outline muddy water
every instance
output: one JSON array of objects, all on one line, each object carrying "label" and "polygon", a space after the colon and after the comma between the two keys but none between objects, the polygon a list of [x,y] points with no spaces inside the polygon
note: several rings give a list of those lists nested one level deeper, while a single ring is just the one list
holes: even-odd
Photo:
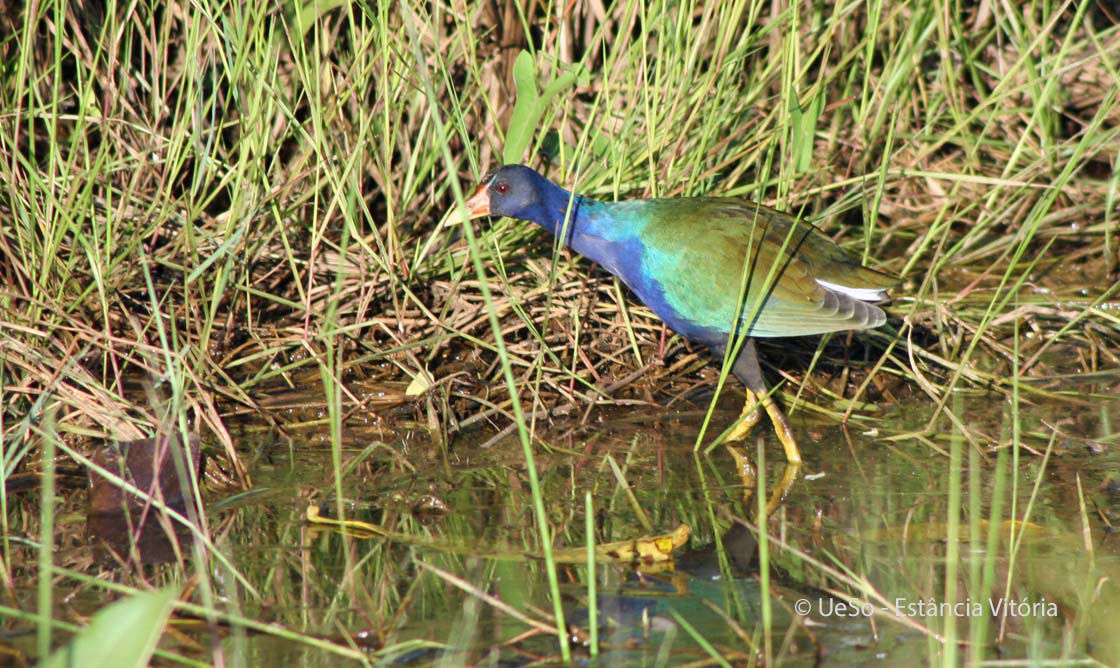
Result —
[{"label": "muddy water", "polygon": [[[876,419],[845,427],[792,416],[806,460],[783,499],[765,522],[767,567],[760,571],[756,538],[757,502],[722,446],[706,456],[692,452],[703,410],[602,413],[588,426],[554,423],[534,441],[547,516],[555,548],[582,546],[585,538],[584,494],[592,492],[596,542],[622,541],[687,525],[692,536],[672,571],[601,562],[597,571],[603,665],[676,664],[709,660],[711,651],[741,665],[766,658],[784,665],[920,665],[953,653],[957,660],[1027,658],[1120,660],[1120,546],[1110,530],[1120,506],[1116,431],[1120,401],[1107,400],[1099,387],[1086,387],[1085,402],[1019,406],[1018,449],[1012,447],[1014,411],[1000,395],[961,394],[946,406],[958,418],[932,417],[932,407],[887,408]],[[345,473],[340,482],[344,516],[373,523],[394,535],[357,538],[311,528],[303,519],[309,504],[338,512],[331,452],[319,433],[287,445],[260,431],[246,437],[245,447],[260,454],[253,466],[255,493],[210,509],[218,544],[261,594],[259,599],[234,586],[227,591],[246,616],[368,650],[370,657],[417,665],[456,664],[512,665],[559,661],[555,639],[499,609],[502,604],[545,625],[552,608],[520,445],[514,436],[479,449],[490,434],[467,434],[441,445],[422,430],[388,436],[347,431],[342,457]],[[266,635],[231,634],[222,647],[253,665],[337,665],[339,659],[321,650]],[[587,659],[588,572],[582,564],[558,566],[566,614],[576,628],[573,652]],[[768,495],[786,473],[772,431],[762,429],[762,483]],[[715,417],[719,425],[735,417],[731,401]]]}]

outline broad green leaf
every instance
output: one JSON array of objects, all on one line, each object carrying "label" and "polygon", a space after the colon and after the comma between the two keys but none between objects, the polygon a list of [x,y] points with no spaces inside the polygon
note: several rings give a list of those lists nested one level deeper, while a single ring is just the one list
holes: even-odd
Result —
[{"label": "broad green leaf", "polygon": [[74,637],[68,645],[53,652],[43,665],[47,668],[68,668],[78,666],[85,668],[141,668],[148,665],[179,592],[178,588],[170,587],[164,589],[136,594],[116,602],[98,611],[87,626]]},{"label": "broad green leaf", "polygon": [[796,170],[799,173],[807,171],[811,168],[816,131],[823,108],[824,94],[818,94],[809,104],[805,110],[798,109],[796,131],[796,144],[794,148],[797,155]]},{"label": "broad green leaf", "polygon": [[543,96],[539,92],[536,81],[538,73],[532,57],[527,51],[521,51],[514,64],[513,73],[517,97],[506,135],[506,140],[503,156],[504,162],[508,164],[522,161],[540,124],[540,119],[556,97],[580,81],[586,69],[579,65],[573,66],[560,65],[567,70],[558,75],[545,89]]},{"label": "broad green leaf", "polygon": [[521,50],[514,64],[513,73],[516,92],[516,100],[507,131],[502,161],[507,164],[521,161],[531,141],[542,110],[536,84],[536,68],[531,55],[527,51]]},{"label": "broad green leaf", "polygon": [[540,104],[542,109],[546,107],[554,97],[573,85],[578,79],[578,71],[571,71],[560,75],[551,82],[546,89],[540,100]]},{"label": "broad green leaf", "polygon": [[285,10],[289,15],[295,28],[294,32],[302,39],[310,29],[323,15],[347,4],[347,0],[312,0],[306,3],[292,2],[285,5]]}]

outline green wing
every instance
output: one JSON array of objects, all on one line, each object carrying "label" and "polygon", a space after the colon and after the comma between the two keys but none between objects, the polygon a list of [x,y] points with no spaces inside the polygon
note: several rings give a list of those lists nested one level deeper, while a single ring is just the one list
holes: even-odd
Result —
[{"label": "green wing", "polygon": [[643,246],[641,274],[655,281],[662,295],[640,295],[656,312],[667,307],[673,312],[658,314],[667,320],[682,319],[694,326],[727,333],[736,314],[744,267],[748,269],[748,290],[742,313],[750,324],[749,335],[763,337],[804,335],[876,327],[886,320],[882,310],[864,300],[876,301],[885,298],[884,290],[895,283],[894,277],[862,266],[859,260],[812,227],[784,213],[748,201],[731,198],[645,200],[645,223],[640,235]]}]

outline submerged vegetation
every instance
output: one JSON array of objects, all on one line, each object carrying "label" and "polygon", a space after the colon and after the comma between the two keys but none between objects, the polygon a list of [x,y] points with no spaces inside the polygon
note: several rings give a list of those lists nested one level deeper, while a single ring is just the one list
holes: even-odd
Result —
[{"label": "submerged vegetation", "polygon": [[[677,2],[229,4],[29,2],[0,17],[0,77],[0,431],[3,435],[0,567],[4,629],[36,632],[25,656],[43,656],[118,594],[143,590],[178,593],[171,624],[188,630],[159,646],[165,661],[249,664],[303,652],[314,665],[395,657],[418,662],[496,662],[503,652],[550,662],[568,654],[561,602],[589,605],[588,567],[554,564],[550,548],[619,541],[690,525],[696,545],[755,525],[761,595],[720,590],[695,612],[660,611],[672,631],[618,641],[650,662],[811,663],[828,643],[782,605],[798,591],[873,609],[866,653],[912,631],[923,661],[949,664],[995,657],[1120,661],[1115,610],[1114,478],[1120,359],[1120,175],[1120,26],[1108,3]],[[740,195],[805,217],[872,266],[900,276],[885,328],[852,336],[763,342],[764,368],[803,439],[808,470],[828,473],[827,501],[797,492],[764,522],[757,511],[780,476],[772,433],[756,452],[758,494],[745,497],[724,453],[708,448],[735,414],[721,410],[698,438],[720,371],[705,352],[669,332],[614,279],[519,220],[465,226],[462,202],[483,174],[503,162],[527,162],[561,184],[602,199],[708,194]],[[117,470],[91,464],[102,444],[170,433],[200,434],[208,473],[200,504],[155,501],[194,528],[165,566],[113,568],[91,554],[81,521],[86,473],[127,489]],[[366,519],[390,533],[365,539],[302,530],[308,502]],[[906,603],[1048,606],[1061,615],[907,614]],[[600,563],[600,590],[624,577]],[[717,549],[724,574],[735,561]]]}]

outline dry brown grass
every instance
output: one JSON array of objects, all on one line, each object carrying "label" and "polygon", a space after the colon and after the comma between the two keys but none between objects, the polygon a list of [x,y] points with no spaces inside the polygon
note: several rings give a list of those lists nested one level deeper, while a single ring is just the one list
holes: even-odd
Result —
[{"label": "dry brown grass", "polygon": [[[938,403],[959,383],[1004,389],[1021,380],[1113,369],[1120,353],[1115,215],[1119,35],[1098,10],[1012,17],[986,2],[953,17],[895,6],[880,15],[878,33],[863,36],[872,17],[856,6],[839,16],[755,8],[730,18],[711,6],[690,16],[655,16],[583,2],[566,5],[560,22],[533,10],[530,35],[513,9],[491,5],[469,15],[460,7],[369,15],[329,13],[301,40],[279,12],[250,10],[234,52],[220,25],[195,20],[184,4],[88,21],[44,13],[25,30],[14,22],[3,49],[23,64],[6,75],[2,178],[10,186],[0,208],[11,222],[1,229],[5,438],[32,439],[20,425],[52,409],[64,434],[74,438],[137,438],[184,409],[233,448],[222,424],[232,414],[269,413],[267,396],[284,388],[316,394],[316,371],[328,364],[352,417],[455,431],[484,423],[503,429],[512,418],[483,301],[462,239],[435,226],[453,204],[452,179],[466,187],[497,160],[516,96],[510,68],[519,49],[534,45],[542,82],[556,75],[551,57],[582,64],[589,74],[550,109],[543,125],[567,145],[560,154],[533,153],[554,179],[606,197],[734,192],[800,211],[836,204],[842,215],[819,221],[825,230],[901,276],[890,327],[853,348],[836,337],[810,369],[814,341],[766,351],[801,398],[813,400],[869,388],[891,399],[925,393]],[[540,415],[588,417],[596,405],[674,404],[714,378],[702,352],[671,336],[613,280],[524,225],[506,222],[482,229],[494,302],[521,394]],[[810,151],[801,143],[791,104],[807,115],[819,101]],[[452,170],[443,161],[432,113],[447,122]],[[416,378],[431,378],[433,395],[416,398],[402,391]],[[418,263],[415,252],[431,238],[436,250]],[[175,392],[144,391],[162,380]]]}]

